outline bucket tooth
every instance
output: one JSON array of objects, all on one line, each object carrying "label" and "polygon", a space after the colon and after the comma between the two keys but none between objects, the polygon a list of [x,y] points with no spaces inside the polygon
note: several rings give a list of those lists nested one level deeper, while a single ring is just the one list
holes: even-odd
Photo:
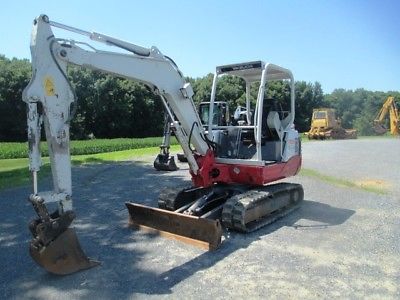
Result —
[{"label": "bucket tooth", "polygon": [[198,217],[152,207],[148,207],[143,205],[127,202],[125,204],[128,209],[130,216],[130,224],[134,227],[147,230],[165,236],[208,250],[214,250],[220,246],[222,234],[222,227],[219,220],[215,220]]},{"label": "bucket tooth", "polygon": [[97,266],[101,263],[99,262],[88,258],[84,253],[81,247],[74,229],[68,228],[55,239],[46,246],[41,246],[36,239],[33,239],[30,244],[29,252],[34,261],[48,272],[59,275],[66,275]]}]

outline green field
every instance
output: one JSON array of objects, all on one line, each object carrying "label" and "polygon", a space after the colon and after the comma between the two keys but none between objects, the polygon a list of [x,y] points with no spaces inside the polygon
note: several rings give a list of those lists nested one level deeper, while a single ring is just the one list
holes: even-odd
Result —
[{"label": "green field", "polygon": [[[162,137],[148,137],[146,138],[128,138],[106,139],[81,140],[71,141],[71,155],[80,155],[101,153],[143,148],[154,147],[158,147],[162,142]],[[28,158],[28,147],[27,143],[3,142],[0,145],[0,159]],[[41,144],[41,152],[43,157],[49,156],[48,155],[47,143],[43,142]],[[176,138],[171,138],[171,145],[177,144]]]},{"label": "green field", "polygon": [[[72,155],[72,164],[77,165],[91,163],[102,163],[122,161],[133,160],[136,158],[141,158],[145,156],[151,156],[155,157],[159,152],[159,147],[142,147],[142,148],[108,152],[102,153],[96,153],[80,155]],[[0,190],[2,189],[9,188],[26,184],[30,182],[30,174],[28,167],[29,162],[28,158],[14,158],[12,159],[0,159]],[[49,158],[47,157],[42,158],[43,165],[40,171],[40,178],[46,177],[50,172]],[[111,141],[111,145],[115,145],[114,140],[102,140],[103,149],[106,149],[112,146],[106,145],[105,141]],[[180,145],[174,145],[170,147],[172,151],[180,151]],[[84,150],[93,149],[95,151],[100,151],[98,147],[94,147],[90,148],[88,147]],[[18,145],[23,143],[14,143]],[[126,141],[130,139],[122,139]],[[0,143],[1,147],[4,143]]]},{"label": "green field", "polygon": [[[82,141],[72,141],[71,151],[72,155],[72,163],[75,165],[91,163],[102,163],[133,160],[145,156],[151,156],[155,157],[159,152],[159,146],[162,140],[161,136],[155,138],[133,139],[105,139]],[[29,161],[27,157],[27,143],[0,143],[0,189],[8,188],[27,184],[30,180],[30,173],[28,169]],[[49,157],[43,157],[43,165],[40,174],[41,178],[46,177],[50,172]],[[325,179],[329,182],[347,186],[353,186],[355,184],[327,176]],[[311,170],[303,170],[301,174],[310,177],[321,177],[321,174],[316,174]],[[174,145],[171,148],[172,151],[180,151],[180,147],[175,139],[171,139]],[[46,143],[42,143],[43,156],[47,155]],[[310,142],[303,135],[302,142]],[[372,187],[375,192],[381,193],[383,192]],[[379,137],[360,137],[363,138],[381,138]]]}]

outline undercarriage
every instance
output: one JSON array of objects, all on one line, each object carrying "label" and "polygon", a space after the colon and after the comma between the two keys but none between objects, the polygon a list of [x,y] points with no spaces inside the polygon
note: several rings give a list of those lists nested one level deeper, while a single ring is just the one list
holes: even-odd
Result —
[{"label": "undercarriage", "polygon": [[132,203],[126,203],[130,216],[130,223],[136,226],[166,233],[182,241],[204,248],[212,250],[217,248],[220,244],[222,235],[221,224],[227,229],[245,233],[254,231],[286,215],[300,206],[304,198],[303,188],[300,184],[288,183],[279,183],[258,187],[239,185],[229,185],[219,184],[206,188],[189,187],[182,189],[167,188],[160,194],[157,209]]}]

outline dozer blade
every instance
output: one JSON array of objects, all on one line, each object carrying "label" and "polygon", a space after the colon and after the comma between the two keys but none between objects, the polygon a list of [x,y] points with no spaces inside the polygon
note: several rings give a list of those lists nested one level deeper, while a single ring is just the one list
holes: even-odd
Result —
[{"label": "dozer blade", "polygon": [[34,261],[48,272],[59,275],[67,275],[82,270],[88,269],[99,265],[100,262],[92,260],[85,255],[80,245],[74,230],[70,228],[68,228],[55,239],[46,246],[39,247],[35,244],[35,240],[32,240],[30,244],[30,254]]},{"label": "dozer blade", "polygon": [[213,220],[160,209],[127,202],[125,203],[130,215],[130,224],[135,227],[142,229],[146,229],[164,236],[170,237],[183,242],[208,250],[214,250],[221,244],[222,228],[219,220]]}]

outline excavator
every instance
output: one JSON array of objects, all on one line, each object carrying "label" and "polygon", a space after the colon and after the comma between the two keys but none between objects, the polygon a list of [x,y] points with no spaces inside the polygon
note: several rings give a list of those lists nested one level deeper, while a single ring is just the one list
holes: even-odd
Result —
[{"label": "excavator", "polygon": [[[64,275],[97,266],[101,263],[88,257],[80,246],[76,233],[71,225],[75,217],[72,189],[70,149],[70,123],[76,113],[77,99],[66,72],[68,64],[85,67],[143,83],[159,96],[171,122],[171,127],[187,158],[191,177],[191,186],[183,189],[167,190],[159,194],[158,207],[150,207],[130,202],[125,203],[129,213],[129,221],[132,226],[150,229],[177,237],[183,241],[211,250],[217,248],[221,244],[222,228],[243,232],[251,232],[276,220],[300,206],[305,195],[301,184],[276,181],[298,174],[301,164],[301,148],[299,135],[293,124],[295,112],[294,79],[291,71],[275,64],[256,61],[218,66],[214,75],[209,108],[209,116],[213,114],[218,79],[225,74],[242,77],[246,84],[246,106],[250,108],[250,86],[258,82],[259,86],[253,118],[248,108],[246,113],[247,123],[239,125],[214,125],[210,117],[206,132],[193,102],[193,90],[174,61],[156,47],[146,48],[102,34],[83,30],[52,21],[45,15],[41,15],[34,20],[31,38],[32,70],[31,80],[23,92],[23,100],[27,105],[28,142],[29,146],[29,168],[32,174],[33,192],[28,198],[38,216],[29,223],[32,239],[29,244],[30,255],[36,263],[50,273]],[[265,101],[264,96],[268,83],[275,80],[284,80],[289,83],[291,96],[287,111],[275,111],[269,100]],[[41,165],[40,142],[42,126],[44,127],[52,171],[53,187],[48,191],[39,190],[38,175]],[[52,31],[53,27],[85,36],[91,40],[115,47],[118,51],[100,50],[85,42],[56,37]]]},{"label": "excavator", "polygon": [[389,96],[384,103],[382,107],[375,118],[373,127],[374,131],[378,134],[385,134],[388,130],[384,123],[388,113],[389,113],[390,133],[396,136],[400,135],[400,116],[394,97]]}]

